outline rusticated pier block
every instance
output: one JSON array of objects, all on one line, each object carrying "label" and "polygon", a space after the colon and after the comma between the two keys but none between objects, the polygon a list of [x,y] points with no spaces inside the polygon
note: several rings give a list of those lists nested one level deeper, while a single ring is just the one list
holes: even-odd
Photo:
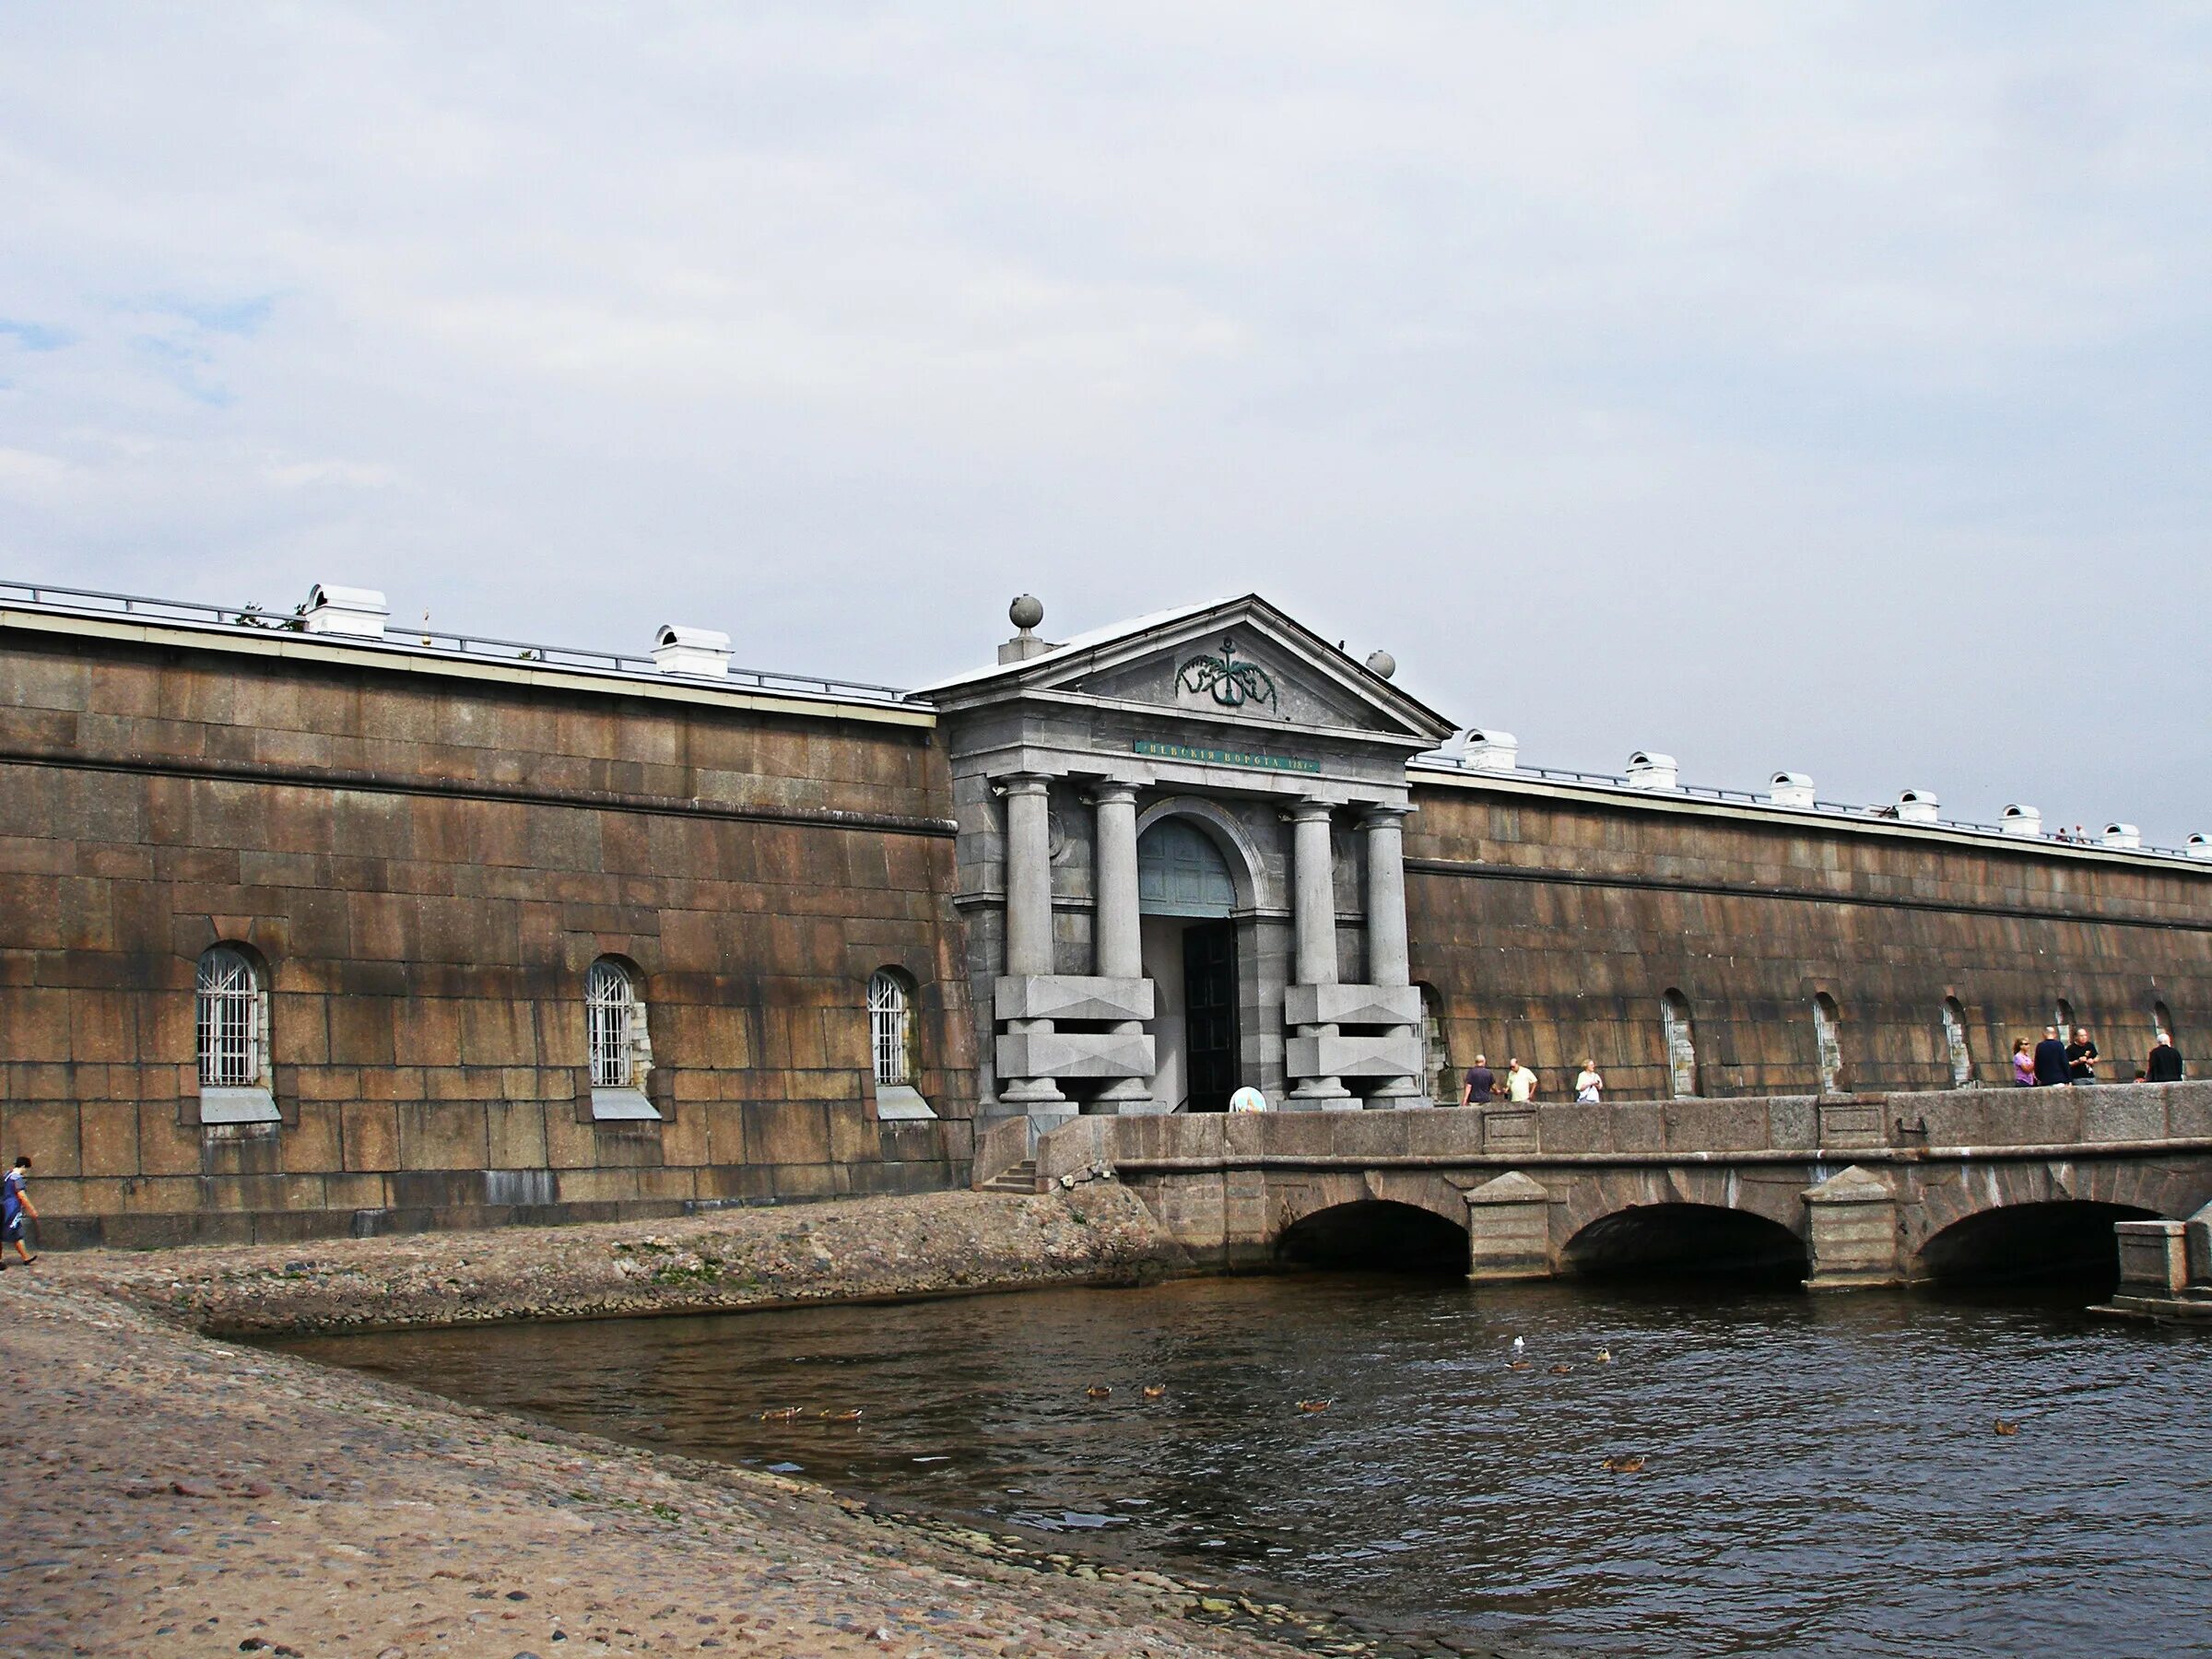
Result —
[{"label": "rusticated pier block", "polygon": [[1861,1288],[1902,1282],[1904,1276],[1899,1265],[1898,1196],[1888,1182],[1856,1164],[1801,1194],[1807,1210],[1811,1273],[1806,1285],[1812,1289]]},{"label": "rusticated pier block", "polygon": [[1550,1194],[1543,1185],[1520,1171],[1510,1171],[1466,1192],[1470,1254],[1468,1278],[1478,1282],[1551,1277],[1554,1270],[1549,1241]]}]

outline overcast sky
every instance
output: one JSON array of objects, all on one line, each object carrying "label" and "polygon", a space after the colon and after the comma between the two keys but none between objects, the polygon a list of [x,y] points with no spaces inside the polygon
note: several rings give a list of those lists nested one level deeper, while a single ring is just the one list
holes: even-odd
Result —
[{"label": "overcast sky", "polygon": [[98,5],[0,5],[0,576],[288,608],[316,579],[384,588],[398,616],[528,639],[641,649],[667,619],[727,629],[742,663],[911,684],[988,659],[1016,591],[1042,597],[1051,638],[1177,603],[1256,588],[1359,654],[1387,644],[1406,687],[1459,721],[1515,731],[1528,762],[1617,771],[1635,747],[1675,752],[1688,781],[1748,786],[1788,766],[1842,800],[1929,788],[1959,817],[2030,802],[2054,821],[2129,819],[2167,841],[2212,826],[2207,526],[2212,524],[2212,23],[2202,7],[2137,6],[1147,6]]}]

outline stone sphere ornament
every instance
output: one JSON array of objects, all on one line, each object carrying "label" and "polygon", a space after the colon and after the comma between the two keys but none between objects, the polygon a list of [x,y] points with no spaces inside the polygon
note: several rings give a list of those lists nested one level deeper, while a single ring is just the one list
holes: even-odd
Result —
[{"label": "stone sphere ornament", "polygon": [[1394,656],[1386,650],[1376,649],[1366,659],[1365,665],[1381,678],[1389,679],[1394,676],[1397,665]]},{"label": "stone sphere ornament", "polygon": [[1041,601],[1031,594],[1024,594],[1015,598],[1009,607],[1008,618],[1017,628],[1025,631],[1033,629],[1041,624],[1044,616],[1044,608]]}]

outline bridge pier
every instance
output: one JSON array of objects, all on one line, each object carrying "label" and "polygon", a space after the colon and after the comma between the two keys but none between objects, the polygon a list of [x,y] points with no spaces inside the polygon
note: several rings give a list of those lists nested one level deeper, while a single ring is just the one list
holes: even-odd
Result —
[{"label": "bridge pier", "polygon": [[1550,1242],[1550,1194],[1542,1184],[1520,1171],[1509,1171],[1465,1193],[1469,1249],[1468,1279],[1484,1282],[1552,1277],[1555,1269]]},{"label": "bridge pier", "polygon": [[1900,1263],[1900,1235],[1897,1194],[1890,1182],[1856,1164],[1800,1194],[1807,1211],[1807,1240],[1811,1271],[1805,1284],[1810,1289],[1853,1288],[1902,1283],[1905,1277]]}]

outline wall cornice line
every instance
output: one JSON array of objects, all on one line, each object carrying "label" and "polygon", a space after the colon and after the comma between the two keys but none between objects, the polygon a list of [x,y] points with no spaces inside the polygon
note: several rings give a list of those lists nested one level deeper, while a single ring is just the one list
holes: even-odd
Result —
[{"label": "wall cornice line", "polygon": [[1465,861],[1407,857],[1403,863],[1407,873],[1461,878],[1678,893],[1959,914],[2005,917],[2040,922],[2065,922],[2195,933],[2212,933],[2212,918],[2197,921],[1994,903],[1978,903],[1759,886],[1752,884],[1595,873],[1536,866],[1512,866]]},{"label": "wall cornice line", "polygon": [[952,840],[958,825],[951,819],[820,808],[747,806],[675,797],[627,795],[611,792],[556,789],[477,781],[420,779],[334,769],[289,767],[260,762],[149,758],[118,759],[0,747],[0,765],[18,765],[142,776],[423,797],[434,797],[720,821],[745,822]]}]

